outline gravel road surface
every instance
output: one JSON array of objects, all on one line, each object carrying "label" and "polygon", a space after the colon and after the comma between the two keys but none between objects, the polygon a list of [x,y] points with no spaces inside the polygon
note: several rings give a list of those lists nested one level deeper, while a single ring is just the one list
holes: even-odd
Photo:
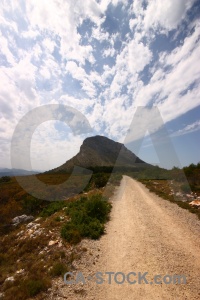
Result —
[{"label": "gravel road surface", "polygon": [[[111,213],[111,218],[106,227],[106,233],[99,241],[83,240],[80,245],[88,249],[80,261],[74,264],[75,272],[82,272],[85,277],[92,276],[94,277],[96,272],[102,272],[105,282],[102,284],[96,284],[96,276],[94,281],[87,281],[87,284],[80,284],[72,286],[67,286],[62,283],[57,285],[57,291],[59,291],[59,296],[54,293],[50,299],[69,299],[76,300],[80,299],[95,300],[125,300],[142,299],[146,300],[163,299],[189,300],[200,299],[200,222],[196,216],[174,204],[162,199],[150,192],[145,186],[125,175],[120,185],[112,199],[113,207]],[[173,284],[173,275],[184,275],[186,278],[186,284]],[[149,284],[140,278],[139,273],[143,274],[148,272],[145,277]],[[162,284],[155,284],[155,275],[161,275],[156,279]],[[111,276],[109,285],[109,275],[105,272],[114,272]],[[137,275],[131,274],[127,279],[127,275],[132,271]],[[120,284],[123,280],[123,274],[126,276],[124,283]],[[165,281],[169,283],[172,279],[172,284],[165,284]],[[138,283],[139,279],[141,279],[141,284]],[[115,274],[122,271],[122,274]],[[136,280],[135,284],[130,283]]]}]

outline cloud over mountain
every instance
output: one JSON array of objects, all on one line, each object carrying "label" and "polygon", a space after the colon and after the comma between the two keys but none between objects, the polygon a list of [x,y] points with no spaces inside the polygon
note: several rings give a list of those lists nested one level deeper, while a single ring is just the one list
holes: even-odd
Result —
[{"label": "cloud over mountain", "polygon": [[[88,0],[84,1],[44,0],[16,1],[12,0],[0,3],[0,41],[1,45],[0,54],[0,75],[1,79],[0,92],[0,103],[1,133],[0,154],[6,166],[9,166],[9,150],[11,137],[15,127],[24,114],[31,109],[45,104],[58,103],[69,105],[77,109],[86,116],[95,132],[123,142],[137,106],[158,106],[165,123],[172,121],[200,106],[200,66],[199,62],[200,44],[199,5],[196,0],[171,0],[167,1],[155,0],[142,1],[138,0],[131,1],[125,0]],[[33,149],[41,148],[40,164],[36,163],[36,155],[33,154],[33,164],[36,169],[41,167],[48,170],[49,158],[46,160],[46,150],[50,144],[63,149],[69,145],[69,139],[76,144],[76,150],[85,137],[74,137],[67,131],[68,141],[61,134],[56,142],[54,137],[59,131],[60,126],[55,120],[51,126],[43,124],[37,132],[33,141]],[[63,151],[59,150],[59,155],[52,160],[52,167],[62,163],[61,159]],[[189,119],[188,124],[195,123],[198,119]],[[43,138],[40,136],[45,131]]]}]

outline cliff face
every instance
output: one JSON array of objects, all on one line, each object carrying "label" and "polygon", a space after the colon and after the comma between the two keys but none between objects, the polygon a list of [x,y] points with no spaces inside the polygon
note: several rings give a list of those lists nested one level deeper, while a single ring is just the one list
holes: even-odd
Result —
[{"label": "cliff face", "polygon": [[[117,164],[119,166],[126,166],[133,167],[140,163],[146,164],[141,160],[133,153],[129,150],[122,144],[102,136],[93,136],[95,137],[86,138],[81,146],[78,154],[59,167],[53,170],[55,172],[59,171],[63,171],[70,172],[74,166],[79,166],[84,168],[100,166],[114,166],[117,160]],[[120,152],[120,157],[118,160],[117,159],[119,155]]]}]

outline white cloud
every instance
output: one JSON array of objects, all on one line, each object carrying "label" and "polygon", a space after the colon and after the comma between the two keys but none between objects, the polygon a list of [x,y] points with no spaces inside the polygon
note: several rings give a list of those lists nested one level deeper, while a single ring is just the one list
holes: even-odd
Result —
[{"label": "white cloud", "polygon": [[15,84],[18,86],[19,90],[27,96],[27,99],[33,100],[36,96],[35,89],[35,82],[36,68],[31,62],[31,58],[28,54],[26,57],[17,64],[15,66],[13,69],[13,73],[15,80]]},{"label": "white cloud", "polygon": [[1,44],[0,53],[2,53],[6,58],[8,63],[12,65],[15,63],[15,58],[13,54],[10,49],[8,39],[4,37],[1,33],[0,31],[0,38]]},{"label": "white cloud", "polygon": [[143,71],[144,67],[150,63],[152,56],[152,54],[148,47],[146,46],[142,43],[138,43],[134,40],[130,42],[128,46],[128,65],[131,73]]},{"label": "white cloud", "polygon": [[105,12],[110,4],[114,5],[115,6],[116,6],[121,3],[122,3],[124,7],[128,4],[128,0],[101,0],[100,2],[100,6],[102,10],[102,12]]},{"label": "white cloud", "polygon": [[195,48],[199,46],[200,30],[200,26],[197,22],[195,25],[193,34],[185,38],[186,39],[182,42],[184,43],[178,47],[176,47],[170,54],[166,55],[166,52],[162,59],[162,62],[166,64],[166,65],[173,66],[177,64],[188,57]]},{"label": "white cloud", "polygon": [[118,96],[121,92],[123,87],[130,84],[134,87],[138,80],[138,75],[144,68],[146,66],[151,62],[152,54],[148,47],[140,42],[139,43],[135,40],[132,40],[128,43],[127,43],[121,53],[117,55],[116,59],[116,63],[114,68],[115,70],[115,74],[112,81],[110,88],[110,93],[111,98]]},{"label": "white cloud", "polygon": [[60,0],[56,1],[52,0],[46,0],[42,1],[38,0],[32,0],[27,2],[26,1],[26,6],[28,19],[30,23],[31,30],[47,30],[53,34],[59,36],[61,39],[61,46],[60,51],[63,57],[64,58],[73,59],[85,64],[85,59],[87,59],[91,62],[95,62],[92,54],[93,48],[89,45],[85,46],[81,46],[80,43],[81,36],[77,32],[77,28],[83,21],[85,19],[89,18],[93,22],[98,25],[102,22],[100,18],[102,12],[100,7],[95,0],[89,0],[83,1],[79,0],[75,2],[71,0],[69,1]]},{"label": "white cloud", "polygon": [[[0,117],[3,124],[0,129],[0,133],[2,137],[2,147],[10,140],[14,128],[21,117],[32,108],[49,103],[62,103],[76,108],[86,115],[94,130],[100,134],[105,134],[114,139],[123,141],[133,117],[136,106],[145,105],[158,105],[165,122],[172,120],[194,108],[200,105],[200,68],[198,63],[200,50],[200,27],[197,22],[187,22],[187,12],[194,0],[173,0],[165,1],[157,0],[147,1],[134,0],[129,10],[124,9],[131,1],[121,0],[88,0],[84,1],[46,0],[42,1],[34,0],[17,2],[13,1],[4,1],[0,8],[0,19],[2,23],[0,38],[1,43],[0,58],[3,64],[0,70],[1,83],[0,88],[0,102],[1,108]],[[56,150],[70,146],[60,139],[56,140],[51,133],[56,135],[55,128],[46,125],[43,131],[35,140],[34,153],[38,153],[36,147],[42,152],[41,165],[43,160],[48,163],[44,156],[48,148],[53,150],[54,144]],[[177,29],[183,20],[188,23],[188,27],[182,34],[185,38],[181,45],[177,31],[173,41],[171,54],[166,50],[159,54],[159,59],[155,61],[155,50],[151,44],[156,38],[159,43],[160,32],[166,34],[165,39],[170,42],[168,33],[173,29]],[[114,34],[104,28],[103,23],[106,19],[108,7],[114,10],[121,9],[120,31]],[[71,89],[67,80],[70,74],[74,80],[74,84]],[[42,150],[42,134],[45,141],[44,145],[45,151]],[[64,156],[64,150],[60,150],[59,157]],[[163,49],[167,49],[168,45],[162,44]],[[150,65],[151,74],[146,73]],[[112,28],[112,18],[108,19]],[[129,27],[129,32],[123,35]],[[6,57],[8,64],[4,63]],[[153,75],[149,81],[149,75]],[[59,163],[55,156],[55,162]],[[174,47],[176,41],[178,46]]]},{"label": "white cloud", "polygon": [[93,84],[89,79],[89,75],[86,73],[84,69],[78,66],[75,62],[71,61],[69,61],[66,66],[66,70],[72,75],[72,77],[80,81],[83,89],[90,97],[94,97],[96,94],[95,86]]},{"label": "white cloud", "polygon": [[132,40],[126,45],[121,53],[117,56],[116,63],[117,67],[124,67],[129,70],[130,73],[132,74],[140,72],[144,69],[144,67],[150,63],[152,56],[152,54],[148,47],[149,46],[146,46],[142,43],[135,40]]},{"label": "white cloud", "polygon": [[[190,38],[186,38],[182,46],[177,47],[172,54],[165,53],[160,65],[158,64],[155,72],[154,72],[149,84],[142,87],[136,96],[135,105],[146,105],[152,103],[159,106],[165,122],[167,122],[175,118],[200,105],[199,90],[200,67],[198,63],[200,48],[200,44],[197,35],[200,36],[199,28],[196,29]],[[185,49],[187,48],[190,39],[190,52],[186,53]],[[196,82],[196,86],[190,91],[190,86]],[[170,67],[169,71],[166,71],[166,67]]]},{"label": "white cloud", "polygon": [[136,25],[137,25],[138,21],[136,18],[134,19],[130,19],[129,24],[130,29],[133,30]]},{"label": "white cloud", "polygon": [[111,68],[107,65],[104,65],[103,68],[104,71],[102,75],[102,79],[104,83],[106,83],[108,79],[114,75],[115,74],[115,70],[114,66],[113,68]]},{"label": "white cloud", "polygon": [[[31,145],[31,156],[32,168],[38,170],[49,170],[55,168],[60,165],[64,163],[78,152],[85,136],[74,136],[71,131],[67,127],[67,126],[60,122],[49,121],[40,125],[34,133],[32,138]],[[64,131],[59,131],[55,128],[55,124],[62,127]]]},{"label": "white cloud", "polygon": [[86,115],[88,108],[93,106],[95,102],[92,100],[88,98],[78,99],[74,97],[66,95],[62,95],[59,99],[59,103],[67,105],[73,107],[78,110],[85,115]]},{"label": "white cloud", "polygon": [[44,67],[41,67],[40,71],[40,75],[45,79],[47,79],[47,80],[51,78],[51,74],[47,67],[46,66],[42,66]]},{"label": "white cloud", "polygon": [[176,28],[183,19],[185,16],[187,11],[191,7],[194,2],[194,0],[170,0],[166,1],[158,0],[152,0],[148,1],[147,9],[145,10],[144,19],[144,27],[147,29],[151,27],[155,28],[155,30],[159,26],[160,26],[165,29],[170,30]]},{"label": "white cloud", "polygon": [[92,113],[86,115],[93,129],[97,131],[101,131],[101,130],[103,126],[103,122],[102,116],[104,112],[104,108],[105,109],[101,104],[101,103],[96,102],[98,103],[94,103],[92,109]]},{"label": "white cloud", "polygon": [[[7,68],[1,68],[0,72],[1,80],[0,94],[9,106],[12,107],[11,111],[15,111],[15,116],[20,106],[27,109],[31,106],[37,106],[38,103],[35,88],[35,68],[30,62],[28,57],[21,61],[13,67]],[[2,113],[4,112],[2,109]],[[12,114],[10,117],[12,118]]]},{"label": "white cloud", "polygon": [[70,62],[67,62],[66,69],[74,78],[81,81],[84,80],[85,77],[87,77],[87,75],[84,69],[78,66],[76,62],[72,61],[68,61]]},{"label": "white cloud", "polygon": [[[105,67],[105,78],[113,77],[112,84],[103,92],[103,97],[107,99],[104,105],[104,113],[101,120],[106,123],[106,132],[108,136],[117,138],[122,140],[124,135],[128,129],[133,117],[135,107],[149,105],[158,105],[164,122],[170,121],[200,105],[200,92],[199,88],[200,68],[198,62],[198,53],[200,53],[199,34],[199,28],[197,24],[192,36],[186,38],[181,46],[177,46],[172,53],[164,52],[163,59],[156,63],[150,82],[145,85],[136,73],[141,70],[149,63],[152,55],[148,47],[136,42],[135,40],[126,45],[122,51],[117,57],[116,64],[113,68]],[[132,101],[128,103],[127,110],[125,107],[124,95],[121,95],[122,88],[127,85],[129,93],[132,94]],[[131,57],[131,49],[136,58],[135,60],[128,60],[127,57]],[[190,86],[196,81],[196,85],[190,90]],[[147,54],[145,59],[145,50]],[[169,71],[165,70],[169,67]]]},{"label": "white cloud", "polygon": [[106,57],[110,56],[113,57],[114,56],[116,52],[114,48],[107,48],[109,49],[105,49],[103,53],[103,56]]},{"label": "white cloud", "polygon": [[131,12],[137,16],[143,15],[144,14],[144,10],[143,6],[144,2],[143,0],[134,0],[131,8]]},{"label": "white cloud", "polygon": [[109,33],[104,31],[99,27],[95,27],[97,28],[93,28],[92,33],[92,38],[97,40],[101,42],[102,42],[109,39]]},{"label": "white cloud", "polygon": [[130,19],[129,24],[130,29],[142,32],[149,38],[154,39],[156,34],[159,32],[165,34],[166,34],[173,29],[176,29],[186,17],[188,11],[192,6],[196,0],[170,0],[166,1],[158,0],[146,0],[148,1],[140,0],[134,0],[134,1],[129,12],[130,15],[135,17]]},{"label": "white cloud", "polygon": [[44,49],[50,51],[48,52],[53,53],[54,49],[56,45],[55,41],[53,41],[53,40],[49,38],[45,38],[43,41],[42,46],[43,44]]},{"label": "white cloud", "polygon": [[171,137],[175,137],[184,135],[190,133],[200,130],[200,120],[198,121],[197,121],[191,124],[185,126],[184,128],[172,133],[171,136]]}]

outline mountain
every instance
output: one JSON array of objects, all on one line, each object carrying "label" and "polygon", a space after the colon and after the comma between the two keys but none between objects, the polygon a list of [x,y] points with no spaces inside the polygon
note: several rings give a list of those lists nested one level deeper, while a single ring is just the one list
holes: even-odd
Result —
[{"label": "mountain", "polygon": [[[78,166],[84,168],[109,166],[128,167],[136,167],[141,165],[146,167],[151,165],[146,163],[139,158],[122,144],[114,141],[106,137],[100,135],[92,137],[86,138],[81,146],[78,154],[59,167],[52,170],[54,172],[71,172],[74,166]],[[121,157],[118,158],[119,152]]]},{"label": "mountain", "polygon": [[21,169],[12,169],[4,168],[0,168],[0,177],[7,176],[21,176],[30,175],[37,174],[40,172],[34,171],[29,171]]}]

